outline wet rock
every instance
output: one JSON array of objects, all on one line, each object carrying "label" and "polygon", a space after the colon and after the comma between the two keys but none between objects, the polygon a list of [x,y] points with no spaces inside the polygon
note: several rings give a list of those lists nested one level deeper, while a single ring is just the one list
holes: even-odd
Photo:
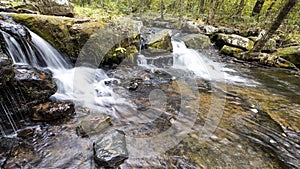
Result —
[{"label": "wet rock", "polygon": [[4,167],[4,166],[9,158],[10,158],[11,155],[13,150],[14,149],[19,146],[19,140],[15,138],[0,137],[0,168]]},{"label": "wet rock", "polygon": [[211,47],[212,45],[212,44],[209,37],[205,35],[199,34],[190,34],[183,37],[183,40],[188,48],[198,49],[202,49]]},{"label": "wet rock", "polygon": [[95,161],[99,166],[104,167],[116,168],[128,158],[128,152],[127,152],[125,135],[124,131],[114,130],[110,132],[105,134],[102,138],[95,142],[93,146],[94,153],[94,157]]},{"label": "wet rock", "polygon": [[274,55],[279,56],[282,58],[283,58],[293,63],[298,66],[300,66],[300,46],[290,46],[292,47],[282,48],[278,49],[277,52],[274,53]]},{"label": "wet rock", "polygon": [[171,30],[165,29],[158,31],[153,34],[151,34],[146,43],[146,47],[152,51],[153,52],[172,52],[173,49],[171,41]]},{"label": "wet rock", "polygon": [[45,101],[52,95],[56,92],[57,88],[56,84],[52,78],[52,74],[48,71],[44,70],[40,70],[36,68],[29,66],[31,65],[17,64],[19,65],[14,65],[15,73],[14,82],[13,86],[14,86],[19,89],[22,94],[23,94],[25,99],[27,103],[30,102],[37,102],[37,103]]},{"label": "wet rock", "polygon": [[[125,58],[122,56],[113,57],[116,48],[121,47],[126,49],[130,46],[134,46],[138,49],[140,39],[139,34],[139,30],[142,26],[142,22],[126,18],[120,19],[114,23],[107,24],[101,20],[81,19],[53,16],[26,14],[15,14],[11,13],[9,14],[15,21],[24,25],[50,43],[62,52],[67,54],[72,62],[76,62],[79,55],[83,55],[84,58],[91,58],[92,61],[103,61],[103,55],[107,54],[106,58],[106,62],[115,61],[114,58],[118,61]],[[124,54],[129,55],[137,51],[130,47],[130,49]],[[99,40],[103,43],[94,43]],[[86,47],[86,51],[82,49]]]},{"label": "wet rock", "polygon": [[64,16],[73,17],[74,15],[74,8],[72,4],[67,0],[30,0],[38,9],[41,14],[48,15]]},{"label": "wet rock", "polygon": [[42,104],[41,104],[32,107],[32,120],[37,121],[51,121],[56,120],[67,117],[75,113],[74,104],[72,103],[59,103],[47,102]]},{"label": "wet rock", "polygon": [[251,50],[253,48],[254,44],[254,42],[247,38],[234,34],[229,34],[217,33],[213,38],[213,39],[216,43],[217,46],[222,47],[225,45],[236,47],[246,50]]},{"label": "wet rock", "polygon": [[12,62],[5,54],[0,52],[0,89],[3,84],[4,86],[6,82],[11,80],[14,76],[14,72],[11,63],[12,65]]},{"label": "wet rock", "polygon": [[221,52],[227,55],[237,57],[235,58],[240,58],[239,53],[243,52],[243,51],[242,49],[230,46],[225,45],[221,48]]},{"label": "wet rock", "polygon": [[87,117],[81,120],[79,124],[77,125],[76,130],[76,134],[79,136],[83,137],[87,137],[93,135],[101,133],[99,132],[104,132],[108,127],[112,125],[110,117],[104,114],[99,114],[97,115],[90,115]]},{"label": "wet rock", "polygon": [[[30,34],[26,27],[22,26],[23,25],[18,24],[10,17],[6,15],[2,14],[0,14],[0,29],[9,34],[12,36],[17,37],[21,37],[27,40],[30,40],[31,38]],[[0,37],[2,41],[2,39],[4,38]]]}]

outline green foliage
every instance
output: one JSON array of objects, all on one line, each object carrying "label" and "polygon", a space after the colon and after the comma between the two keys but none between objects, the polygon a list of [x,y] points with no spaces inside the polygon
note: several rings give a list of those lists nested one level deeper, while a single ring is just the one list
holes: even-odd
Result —
[{"label": "green foliage", "polygon": [[[266,0],[259,15],[254,17],[251,14],[257,0],[244,0],[245,4],[244,6],[240,6],[241,0],[204,0],[203,13],[199,12],[200,0],[163,0],[163,5],[161,9],[161,0],[91,0],[93,6],[88,6],[86,1],[85,7],[82,7],[81,0],[72,0],[76,5],[75,11],[81,16],[85,16],[95,18],[99,18],[105,20],[110,20],[115,15],[145,15],[152,18],[160,18],[160,12],[162,8],[165,18],[172,17],[186,17],[190,19],[195,19],[208,22],[216,26],[228,26],[246,28],[258,26],[264,29],[267,29],[277,15],[286,0]],[[282,31],[295,33],[300,31],[299,25],[300,23],[300,4],[298,3],[296,7],[292,11],[284,22],[282,27],[280,28]],[[211,9],[212,15],[209,18],[209,9]],[[270,7],[273,2],[272,8]],[[241,10],[240,15],[239,10]]]}]

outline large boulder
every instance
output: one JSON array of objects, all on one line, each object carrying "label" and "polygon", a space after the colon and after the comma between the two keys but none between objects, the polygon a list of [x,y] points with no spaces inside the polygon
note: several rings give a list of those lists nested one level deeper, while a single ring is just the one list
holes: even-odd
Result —
[{"label": "large boulder", "polygon": [[211,47],[212,45],[212,44],[209,37],[205,35],[199,34],[190,34],[185,36],[184,35],[183,40],[184,42],[188,48],[198,49],[202,49]]},{"label": "large boulder", "polygon": [[277,52],[273,53],[277,56],[281,56],[280,57],[285,59],[293,63],[298,66],[300,66],[300,46],[290,46],[292,47],[282,48],[278,49]]},{"label": "large boulder", "polygon": [[33,4],[38,10],[41,14],[47,15],[64,16],[73,17],[74,15],[74,8],[72,4],[67,0],[30,0]]},{"label": "large boulder", "polygon": [[300,71],[294,64],[287,60],[273,54],[263,53],[241,53],[239,57],[241,59],[251,61],[255,61],[261,64],[274,67],[277,67],[291,69],[298,71]]},{"label": "large boulder", "polygon": [[253,48],[254,44],[254,42],[249,39],[245,37],[240,36],[235,34],[231,34],[217,33],[213,38],[217,46],[222,47],[225,45],[231,46],[239,48],[246,50],[251,50]]},{"label": "large boulder", "polygon": [[[133,54],[129,52],[137,52],[140,40],[139,31],[142,26],[142,22],[124,18],[120,18],[113,24],[108,24],[104,22],[87,19],[80,19],[64,17],[40,15],[28,14],[9,14],[15,21],[24,25],[47,41],[49,42],[63,53],[67,54],[72,62],[76,62],[78,56],[88,57],[95,62],[95,60],[100,61],[99,57],[103,57],[104,54],[107,59],[103,59],[107,62],[116,62],[124,59],[123,54],[126,56]],[[129,49],[122,53],[118,53],[118,49]],[[90,50],[89,52],[81,50],[84,48]],[[122,55],[119,59],[119,54]],[[116,55],[116,57],[112,56]]]}]

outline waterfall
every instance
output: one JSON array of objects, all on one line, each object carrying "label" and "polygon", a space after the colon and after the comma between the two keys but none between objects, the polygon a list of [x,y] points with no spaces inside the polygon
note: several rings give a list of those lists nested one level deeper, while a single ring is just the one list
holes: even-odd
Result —
[{"label": "waterfall", "polygon": [[[51,99],[60,101],[67,100],[71,100],[77,105],[105,111],[103,107],[113,104],[123,104],[126,102],[114,93],[111,87],[107,84],[116,80],[116,79],[108,77],[102,69],[92,68],[80,66],[81,67],[72,67],[72,64],[67,60],[53,47],[50,44],[33,32],[29,31],[31,39],[29,40],[22,37],[13,36],[1,30],[1,32],[6,44],[6,51],[12,59],[14,64],[27,64],[37,68],[50,70],[57,85],[57,92],[51,96]],[[0,121],[0,135],[16,132],[18,129],[16,123],[14,122],[20,119],[14,119],[11,115],[12,113],[1,102],[0,108],[1,112]],[[10,129],[5,128],[4,122],[6,124],[10,124]]]}]

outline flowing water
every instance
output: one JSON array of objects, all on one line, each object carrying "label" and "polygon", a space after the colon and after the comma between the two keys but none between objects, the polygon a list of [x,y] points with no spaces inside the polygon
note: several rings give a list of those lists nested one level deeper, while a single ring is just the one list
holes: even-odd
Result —
[{"label": "flowing water", "polygon": [[[258,67],[244,63],[237,64],[231,59],[226,59],[213,50],[202,52],[186,48],[183,42],[173,41],[173,53],[168,55],[146,56],[139,54],[135,65],[123,63],[115,69],[107,71],[98,68],[80,67],[73,68],[53,47],[34,33],[30,32],[32,39],[31,44],[19,44],[16,39],[4,33],[9,53],[15,63],[26,63],[34,66],[51,70],[58,86],[58,92],[52,96],[52,100],[72,100],[76,105],[76,116],[64,124],[43,125],[33,126],[37,134],[31,141],[34,148],[18,154],[16,158],[7,162],[7,166],[17,163],[26,168],[95,168],[92,155],[92,144],[101,134],[96,134],[88,138],[78,137],[75,133],[75,129],[78,123],[105,115],[111,118],[112,124],[104,130],[118,129],[125,131],[129,158],[119,168],[270,168],[300,168],[300,128],[299,124],[300,118],[300,82],[299,77],[295,73],[282,70]],[[18,130],[2,102],[1,107],[11,124],[12,130]],[[4,130],[1,126],[0,131],[5,134]]]}]

